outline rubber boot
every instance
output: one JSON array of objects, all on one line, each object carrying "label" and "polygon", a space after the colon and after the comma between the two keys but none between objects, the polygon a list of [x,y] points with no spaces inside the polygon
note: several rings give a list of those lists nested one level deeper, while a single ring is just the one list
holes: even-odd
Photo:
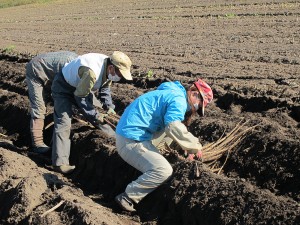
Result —
[{"label": "rubber boot", "polygon": [[75,166],[67,165],[63,165],[59,166],[53,166],[53,170],[60,173],[64,174],[68,174],[72,173],[75,169]]},{"label": "rubber boot", "polygon": [[136,211],[134,207],[134,205],[133,201],[129,198],[125,192],[120,194],[115,197],[115,201],[118,203],[121,208],[127,211],[133,212]]},{"label": "rubber boot", "polygon": [[36,118],[35,119],[31,119],[30,124],[30,128],[32,140],[33,152],[40,153],[46,153],[51,148],[45,144],[44,143],[43,139],[43,135],[44,119],[40,119]]}]

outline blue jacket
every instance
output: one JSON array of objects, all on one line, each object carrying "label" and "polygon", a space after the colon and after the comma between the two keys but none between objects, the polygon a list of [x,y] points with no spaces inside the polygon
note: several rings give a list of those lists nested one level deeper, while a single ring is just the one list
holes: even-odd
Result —
[{"label": "blue jacket", "polygon": [[167,82],[163,83],[155,90],[142,95],[133,101],[126,109],[121,117],[116,129],[116,133],[124,137],[138,141],[152,140],[154,133],[162,130],[170,123],[176,121],[183,121],[185,114],[188,109],[187,94],[185,89],[178,80],[174,82]]}]

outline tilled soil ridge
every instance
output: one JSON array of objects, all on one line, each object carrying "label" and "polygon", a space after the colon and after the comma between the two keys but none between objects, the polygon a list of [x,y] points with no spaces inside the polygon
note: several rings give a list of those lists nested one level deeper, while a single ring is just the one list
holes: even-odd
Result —
[{"label": "tilled soil ridge", "polygon": [[[300,165],[299,136],[299,101],[294,97],[287,100],[287,96],[293,96],[294,92],[287,93],[283,96],[279,95],[288,84],[279,82],[283,87],[278,88],[278,84],[268,86],[268,96],[265,89],[252,89],[239,80],[232,87],[226,79],[217,81],[213,86],[216,101],[207,109],[205,121],[196,117],[190,128],[191,132],[202,139],[203,144],[218,140],[223,134],[229,131],[243,118],[249,120],[248,126],[258,125],[253,132],[248,134],[236,149],[230,155],[221,175],[215,175],[203,165],[200,178],[193,177],[194,164],[179,159],[171,155],[165,155],[174,167],[174,174],[170,180],[148,196],[138,205],[136,214],[128,214],[121,211],[114,201],[114,197],[125,189],[126,185],[141,174],[123,161],[116,152],[114,140],[105,136],[105,134],[76,119],[73,120],[71,136],[72,148],[70,160],[76,167],[75,173],[67,177],[53,172],[44,165],[51,164],[50,155],[43,156],[31,153],[29,126],[29,104],[25,79],[25,64],[31,57],[21,56],[21,59],[5,56],[0,62],[0,115],[2,119],[0,124],[1,134],[1,170],[0,201],[6,204],[0,204],[0,218],[2,224],[71,224],[75,223],[86,224],[98,224],[103,222],[109,224],[130,224],[134,223],[153,224],[298,224],[300,212],[299,203],[299,172]],[[119,83],[112,87],[114,101],[117,102],[117,111],[120,115],[127,105],[137,96],[156,87],[166,79],[154,79],[134,78],[133,83]],[[52,130],[51,126],[53,107],[49,97],[48,112],[46,119],[45,140],[47,144],[51,144]],[[173,79],[178,79],[187,84],[192,79],[174,73]],[[57,209],[42,217],[44,212],[61,203]],[[221,159],[219,165],[223,164],[225,159]]]},{"label": "tilled soil ridge", "polygon": [[[96,203],[84,195],[82,191],[67,179],[59,174],[54,173],[39,166],[28,157],[6,149],[0,148],[0,174],[1,172],[0,200],[2,203],[0,206],[0,212],[1,224],[92,224],[138,224],[131,219],[121,215],[112,212],[111,209],[104,207]],[[46,212],[63,200],[63,204],[57,209],[48,214]]]}]

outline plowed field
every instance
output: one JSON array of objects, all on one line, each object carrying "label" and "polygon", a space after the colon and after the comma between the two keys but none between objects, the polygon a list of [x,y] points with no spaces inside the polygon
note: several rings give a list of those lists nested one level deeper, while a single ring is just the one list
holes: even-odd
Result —
[{"label": "plowed field", "polygon": [[[0,9],[0,110],[0,224],[183,224],[202,224],[206,225],[225,224],[300,224],[300,28],[299,23],[300,5],[298,1],[269,0],[229,1],[224,0],[208,1],[174,1],[170,0],[136,1],[131,0],[91,1],[68,0]],[[116,152],[114,140],[75,118],[72,125],[72,136],[71,163],[77,166],[75,172],[67,177],[47,169],[46,165],[51,164],[50,155],[39,155],[31,152],[29,125],[29,103],[25,75],[25,65],[35,54],[69,49],[79,54],[97,52],[109,55],[115,50],[123,51],[133,60],[133,82],[113,84],[112,93],[117,112],[120,116],[127,105],[140,95],[155,88],[166,80],[180,80],[184,85],[200,77],[210,84],[214,92],[214,102],[207,107],[205,118],[195,118],[189,130],[205,144],[216,141],[231,130],[242,120],[247,121],[246,128],[256,126],[229,155],[221,173],[216,175],[204,163],[198,178],[193,176],[194,163],[166,155],[175,170],[172,178],[138,204],[136,213],[125,213],[114,203],[114,197],[125,189],[126,185],[141,174],[121,159]],[[53,117],[53,104],[49,94],[48,112],[45,125],[51,124]],[[50,145],[53,127],[49,125],[45,131],[45,142]],[[225,156],[219,160],[219,165],[224,165]],[[59,207],[47,213],[54,205]]]}]

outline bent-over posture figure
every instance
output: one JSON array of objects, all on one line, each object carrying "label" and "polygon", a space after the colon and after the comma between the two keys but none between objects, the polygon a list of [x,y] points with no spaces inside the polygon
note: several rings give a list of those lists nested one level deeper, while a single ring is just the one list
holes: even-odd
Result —
[{"label": "bent-over posture figure", "polygon": [[76,167],[69,164],[69,160],[71,144],[70,136],[71,126],[71,121],[73,113],[72,108],[73,105],[79,108],[88,121],[92,123],[95,127],[100,129],[110,136],[115,137],[115,132],[105,123],[104,118],[105,114],[100,113],[94,106],[94,96],[93,91],[99,90],[99,97],[104,109],[108,109],[107,114],[114,113],[114,105],[111,98],[110,87],[111,82],[118,82],[123,78],[127,80],[132,80],[130,69],[132,63],[127,55],[116,50],[110,57],[102,54],[94,53],[90,53],[80,56],[73,60],[64,67],[61,74],[55,77],[52,87],[52,94],[54,101],[54,128],[52,152],[52,165],[54,170],[66,174],[71,173]]},{"label": "bent-over posture figure", "polygon": [[116,145],[119,155],[129,164],[143,173],[139,178],[127,185],[125,192],[118,195],[115,199],[118,204],[124,209],[128,211],[135,211],[134,204],[138,203],[148,194],[154,190],[171,176],[173,170],[169,162],[160,154],[158,149],[153,144],[152,140],[160,134],[164,133],[170,138],[177,142],[183,150],[200,158],[202,153],[201,151],[202,147],[198,139],[189,132],[185,124],[189,124],[192,115],[197,112],[204,116],[204,109],[213,98],[213,94],[211,88],[203,80],[199,79],[190,86],[185,89],[179,81],[162,83],[155,91],[151,91],[142,95],[132,102],[126,109],[121,117],[116,129]]}]

